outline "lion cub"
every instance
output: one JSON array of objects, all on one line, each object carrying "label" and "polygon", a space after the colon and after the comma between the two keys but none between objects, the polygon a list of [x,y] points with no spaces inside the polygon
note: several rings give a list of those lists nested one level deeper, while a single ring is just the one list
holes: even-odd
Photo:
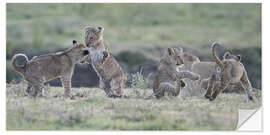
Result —
[{"label": "lion cub", "polygon": [[90,54],[86,60],[87,62],[92,64],[94,69],[99,77],[99,87],[104,90],[107,96],[110,97],[116,98],[117,97],[122,97],[123,92],[122,91],[123,86],[125,83],[127,79],[121,67],[112,55],[109,53],[108,48],[104,43],[103,38],[103,33],[104,29],[103,27],[99,27],[95,28],[93,27],[87,26],[84,30],[85,43],[88,48],[89,46]]},{"label": "lion cub", "polygon": [[[67,97],[71,98],[71,79],[74,69],[76,63],[86,58],[86,57],[89,53],[86,46],[82,44],[78,44],[76,40],[73,40],[73,46],[65,51],[37,56],[33,57],[30,61],[28,58],[25,54],[17,54],[13,56],[12,61],[12,66],[14,70],[21,74],[28,83],[28,86],[26,92],[32,96],[36,96],[42,94],[43,86],[45,81],[46,82],[55,79],[59,77],[61,78],[62,84],[65,90],[64,94],[66,98]],[[22,66],[17,66],[16,61],[17,57],[25,57],[26,61],[26,63]],[[33,87],[33,91],[29,91],[32,89]]]},{"label": "lion cub", "polygon": [[[216,74],[214,75],[209,79],[210,81],[207,91],[205,95],[206,98],[209,98],[210,101],[214,100],[220,92],[222,92],[228,85],[229,84],[234,84],[240,82],[245,91],[247,95],[247,99],[249,100],[253,100],[253,98],[251,95],[250,91],[252,91],[252,87],[250,82],[246,71],[244,66],[241,62],[241,57],[239,54],[238,56],[232,55],[228,52],[225,53],[222,60],[219,59],[215,52],[215,47],[220,44],[216,43],[213,43],[211,48],[213,57],[218,66]],[[212,89],[214,90],[212,94]]]},{"label": "lion cub", "polygon": [[168,92],[168,95],[174,96],[178,96],[180,92],[181,88],[182,88],[186,85],[185,84],[181,79],[188,78],[192,80],[196,80],[200,79],[200,76],[199,75],[185,70],[177,72],[177,67],[183,64],[183,62],[181,58],[176,52],[175,48],[167,48],[167,49],[164,53],[160,61],[158,68],[158,70],[153,83],[153,92],[155,96],[159,99],[159,98],[163,97],[165,92]]}]

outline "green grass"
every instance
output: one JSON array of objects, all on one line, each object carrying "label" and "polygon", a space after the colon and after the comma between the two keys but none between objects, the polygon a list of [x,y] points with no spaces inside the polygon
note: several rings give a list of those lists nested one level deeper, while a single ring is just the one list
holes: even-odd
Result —
[{"label": "green grass", "polygon": [[[23,91],[26,86],[23,82],[19,84],[7,84],[6,115],[6,120],[7,130],[234,130],[237,124],[238,109],[254,109],[261,106],[261,95],[257,93],[256,96],[257,102],[245,102],[246,95],[242,94],[221,94],[215,101],[211,102],[201,97],[179,97],[171,99],[166,98],[161,100],[154,99],[148,100],[144,100],[139,98],[121,99],[115,99],[107,98],[102,90],[97,88],[72,88],[73,95],[78,93],[83,96],[74,100],[70,100],[66,99],[62,96],[64,91],[63,88],[57,87],[45,87],[44,97],[35,98],[23,96]],[[136,93],[131,89],[124,89],[125,93],[128,95],[136,97]],[[145,92],[149,95],[151,94],[152,90],[146,88]]]},{"label": "green grass", "polygon": [[151,50],[154,47],[164,47],[181,44],[194,48],[209,52],[209,48],[203,46],[213,41],[218,41],[228,48],[233,48],[257,46],[261,46],[261,4],[109,4],[91,4],[7,4],[7,47],[8,55],[13,55],[14,52],[21,51],[29,52],[29,47],[35,51],[46,50],[52,51],[70,45],[72,40],[76,39],[83,42],[83,28],[88,25],[95,26],[104,26],[105,30],[104,35],[104,39],[109,45],[110,50],[115,54],[123,50],[141,51],[147,54],[147,48]]},{"label": "green grass", "polygon": [[[116,56],[120,54],[125,55],[124,51],[135,59],[125,59],[125,64],[132,66],[131,69],[140,64],[145,58],[157,61],[159,61],[161,54],[160,50],[170,46],[182,45],[195,50],[194,55],[210,59],[210,44],[214,41],[220,42],[222,46],[229,50],[235,49],[242,50],[255,47],[256,48],[261,48],[261,4],[256,3],[242,4],[237,3],[225,4],[204,4],[200,3],[186,4],[181,3],[165,4],[114,4],[110,3],[102,4],[91,3],[85,4],[32,4],[28,3],[20,4],[9,3],[6,10],[7,20],[7,60],[8,62],[15,53],[24,53],[28,56],[39,55],[70,47],[73,39],[83,42],[83,28],[88,25],[93,26],[105,26],[104,39],[108,46],[111,53]],[[13,71],[7,63],[7,83],[14,79],[18,79],[18,75]],[[252,71],[260,70],[260,66],[256,66]],[[241,55],[253,56],[245,52]],[[255,60],[261,59],[260,54],[259,57],[254,57]],[[133,57],[130,52],[139,56]],[[249,58],[243,57],[244,60]]]}]

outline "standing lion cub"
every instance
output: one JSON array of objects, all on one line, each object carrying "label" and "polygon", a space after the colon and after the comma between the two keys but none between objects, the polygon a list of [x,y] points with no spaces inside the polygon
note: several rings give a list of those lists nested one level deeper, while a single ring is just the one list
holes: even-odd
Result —
[{"label": "standing lion cub", "polygon": [[104,28],[102,27],[96,27],[98,28],[87,26],[84,30],[85,43],[88,48],[89,46],[90,54],[86,60],[87,62],[92,64],[94,69],[99,77],[99,87],[103,89],[108,97],[112,97],[114,98],[118,97],[122,97],[123,95],[122,89],[127,79],[121,67],[112,55],[109,53],[108,48],[104,43],[103,38],[103,34]]},{"label": "standing lion cub", "polygon": [[[12,66],[14,70],[20,73],[28,83],[28,86],[26,92],[31,95],[33,96],[37,96],[38,94],[42,94],[43,86],[45,81],[46,82],[55,79],[59,77],[61,78],[62,84],[65,90],[65,94],[64,92],[65,97],[67,97],[71,98],[71,79],[74,69],[76,63],[86,58],[86,57],[89,53],[89,52],[86,47],[82,44],[78,44],[77,41],[73,40],[73,46],[65,51],[37,56],[33,57],[30,61],[28,58],[25,54],[16,54],[12,59]],[[26,63],[22,66],[17,66],[16,61],[18,57],[25,57],[26,61]],[[33,88],[33,91],[30,90]]]},{"label": "standing lion cub", "polygon": [[[252,87],[250,82],[246,71],[244,66],[241,62],[241,57],[239,54],[238,56],[232,55],[228,52],[223,56],[223,60],[220,60],[218,56],[216,55],[215,51],[215,47],[220,44],[216,43],[213,43],[211,48],[212,52],[212,55],[218,67],[218,72],[217,70],[216,75],[212,75],[212,76],[209,80],[207,91],[205,95],[205,97],[209,99],[210,101],[215,100],[215,99],[219,94],[221,92],[230,84],[233,83],[238,83],[240,82],[245,91],[247,95],[247,100],[253,100],[253,98],[250,92],[252,91]],[[212,91],[213,88],[213,93]]]}]

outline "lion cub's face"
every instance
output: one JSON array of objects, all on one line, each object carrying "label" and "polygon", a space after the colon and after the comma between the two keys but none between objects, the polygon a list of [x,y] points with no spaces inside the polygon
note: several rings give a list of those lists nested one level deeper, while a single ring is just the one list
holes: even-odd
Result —
[{"label": "lion cub's face", "polygon": [[168,62],[177,66],[182,66],[180,65],[184,64],[182,58],[181,60],[181,55],[180,57],[179,53],[176,52],[175,48],[169,48],[167,49],[167,53],[169,60],[168,58]]},{"label": "lion cub's face", "polygon": [[98,42],[103,40],[103,33],[104,29],[105,28],[101,27],[100,26],[95,28],[95,27],[88,26],[84,29],[84,33],[85,43],[87,47],[95,47]]},{"label": "lion cub's face", "polygon": [[223,60],[227,60],[225,59],[230,60],[228,59],[232,60],[239,61],[237,62],[241,61],[241,55],[234,55],[229,52],[226,52],[223,57]]},{"label": "lion cub's face", "polygon": [[[223,56],[223,63],[225,64],[225,68],[229,63],[229,66],[231,62],[235,63],[236,62],[237,63],[241,61],[241,55],[236,55],[229,53],[231,52],[226,52]],[[229,69],[219,67],[218,65],[216,68],[216,72],[218,73],[225,72],[223,71],[227,70]]]},{"label": "lion cub's face", "polygon": [[89,51],[87,47],[83,44],[77,44],[79,43],[75,40],[73,40],[73,45],[70,52],[73,58],[75,58],[75,61],[84,61],[87,57],[89,53]]}]

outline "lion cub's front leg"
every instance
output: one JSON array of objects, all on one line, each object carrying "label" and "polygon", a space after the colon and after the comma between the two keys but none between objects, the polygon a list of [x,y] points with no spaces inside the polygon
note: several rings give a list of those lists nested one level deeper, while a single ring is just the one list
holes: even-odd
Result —
[{"label": "lion cub's front leg", "polygon": [[187,78],[193,80],[199,80],[200,79],[200,75],[197,74],[189,71],[181,71],[177,72],[177,75],[176,75],[179,80],[185,78]]},{"label": "lion cub's front leg", "polygon": [[64,96],[67,98],[72,98],[71,91],[71,75],[65,75],[61,77],[62,86],[64,87],[65,93],[64,91]]}]

